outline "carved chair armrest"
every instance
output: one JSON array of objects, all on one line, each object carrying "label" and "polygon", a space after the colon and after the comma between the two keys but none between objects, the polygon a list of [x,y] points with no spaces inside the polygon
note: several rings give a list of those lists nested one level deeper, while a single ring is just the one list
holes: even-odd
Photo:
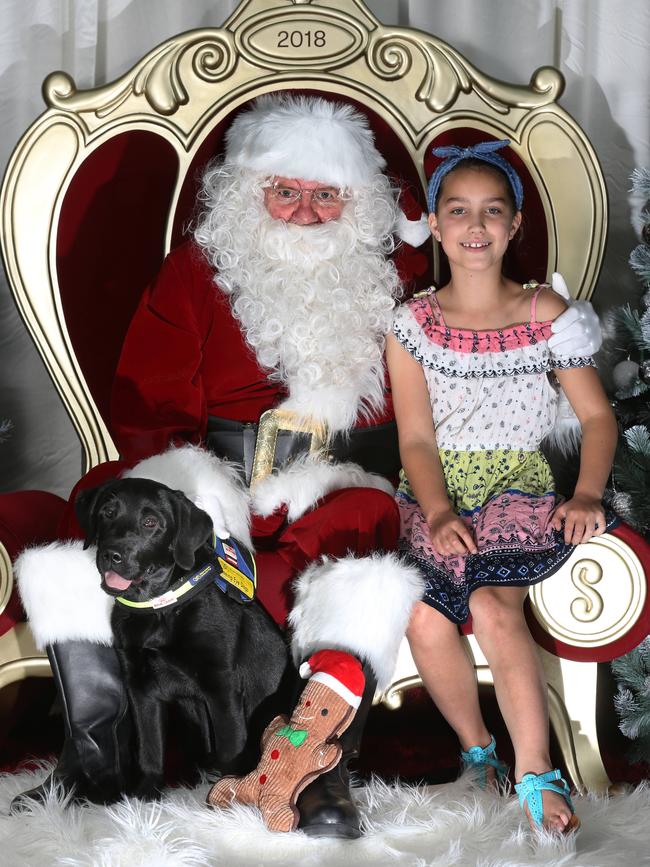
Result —
[{"label": "carved chair armrest", "polygon": [[548,652],[560,658],[577,662],[607,662],[633,650],[650,631],[650,595],[647,588],[650,575],[650,545],[641,535],[625,524],[621,524],[610,532],[577,547],[565,565],[554,575],[531,588],[529,599],[528,622],[536,641]]}]

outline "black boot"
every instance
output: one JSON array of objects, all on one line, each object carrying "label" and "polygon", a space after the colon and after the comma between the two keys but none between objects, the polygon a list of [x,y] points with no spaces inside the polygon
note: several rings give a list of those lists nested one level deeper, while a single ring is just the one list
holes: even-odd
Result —
[{"label": "black boot", "polygon": [[363,668],[365,679],[365,687],[360,705],[351,724],[341,736],[340,741],[343,750],[341,758],[336,767],[318,777],[299,796],[296,805],[300,815],[298,828],[308,835],[316,837],[332,837],[354,839],[361,836],[360,816],[351,796],[350,788],[349,761],[358,756],[363,732],[376,689],[377,681],[369,665],[365,664]]},{"label": "black boot", "polygon": [[16,813],[29,808],[29,801],[44,802],[53,787],[60,788],[76,800],[88,799],[97,803],[109,803],[119,798],[126,789],[125,771],[128,767],[130,744],[127,698],[118,658],[114,648],[83,641],[68,641],[48,646],[47,651],[56,685],[63,707],[65,726],[65,741],[55,770],[42,784],[16,797],[11,804],[11,812]]}]

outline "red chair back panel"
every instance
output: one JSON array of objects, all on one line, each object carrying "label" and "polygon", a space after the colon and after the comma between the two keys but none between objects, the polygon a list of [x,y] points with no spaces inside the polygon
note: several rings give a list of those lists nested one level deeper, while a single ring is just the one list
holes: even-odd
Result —
[{"label": "red chair back panel", "polygon": [[129,131],[112,138],[92,152],[74,175],[63,200],[57,236],[57,273],[66,325],[78,360],[92,394],[104,420],[108,422],[110,391],[124,336],[143,289],[156,273],[163,259],[165,230],[178,167],[178,159],[171,145],[157,134],[144,131]]}]

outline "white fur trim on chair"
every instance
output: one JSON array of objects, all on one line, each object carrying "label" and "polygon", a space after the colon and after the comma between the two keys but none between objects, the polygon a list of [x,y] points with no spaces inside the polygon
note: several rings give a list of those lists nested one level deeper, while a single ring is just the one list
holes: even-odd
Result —
[{"label": "white fur trim on chair", "polygon": [[83,549],[82,541],[53,542],[43,547],[26,549],[16,560],[14,566],[19,591],[38,648],[43,651],[46,645],[67,640],[86,640],[93,643],[108,645],[114,643],[109,619],[114,600],[101,589],[100,576],[95,563],[96,548]]},{"label": "white fur trim on chair", "polygon": [[393,673],[401,640],[404,636],[413,605],[422,597],[424,582],[417,569],[403,564],[395,554],[376,554],[363,558],[350,557],[338,560],[324,560],[307,568],[294,583],[295,604],[288,618],[293,630],[292,651],[297,664],[318,650],[335,649],[353,653],[370,664],[377,678],[379,690],[386,689]]},{"label": "white fur trim on chair", "polygon": [[258,514],[265,517],[271,514],[284,503],[288,506],[288,520],[292,522],[298,519],[320,499],[332,491],[347,488],[366,487],[381,490],[392,496],[394,492],[393,486],[383,477],[377,474],[367,472],[357,464],[349,462],[341,464],[333,464],[314,456],[307,455],[296,460],[287,467],[268,476],[256,485],[253,493],[252,508]]},{"label": "white fur trim on chair", "polygon": [[122,474],[124,478],[146,478],[164,484],[173,489],[183,491],[197,506],[205,511],[212,519],[215,532],[221,539],[231,534],[248,547],[252,546],[250,531],[250,504],[249,495],[235,465],[219,458],[201,447],[188,444],[180,447],[171,447],[163,453],[147,458]]}]

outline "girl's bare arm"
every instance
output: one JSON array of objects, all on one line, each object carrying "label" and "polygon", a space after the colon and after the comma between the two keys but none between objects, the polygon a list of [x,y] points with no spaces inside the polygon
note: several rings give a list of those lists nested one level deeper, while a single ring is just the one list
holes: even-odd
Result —
[{"label": "girl's bare arm", "polygon": [[[615,418],[596,370],[591,367],[565,369],[556,369],[555,373],[581,424],[582,434],[579,477],[572,498],[561,505],[554,513],[553,526],[560,529],[564,519],[564,538],[567,543],[578,544],[604,532],[604,512],[601,501],[611,468],[618,435]],[[538,316],[539,320],[554,319],[566,309],[566,303],[554,291],[543,289],[538,300]]]},{"label": "girl's bare arm", "polygon": [[441,554],[476,552],[476,546],[470,531],[452,509],[447,494],[444,476],[438,452],[428,390],[422,367],[401,345],[391,333],[387,340],[386,354],[399,436],[400,457],[409,482],[429,527],[433,545]]},{"label": "girl's bare arm", "polygon": [[604,513],[601,501],[612,465],[618,433],[614,415],[596,370],[590,367],[554,371],[580,422],[582,431],[579,474],[573,497],[558,508],[555,513],[553,524],[559,530],[563,519],[565,523],[564,537],[567,543],[576,544],[587,541],[593,535],[600,535],[604,530]]}]

